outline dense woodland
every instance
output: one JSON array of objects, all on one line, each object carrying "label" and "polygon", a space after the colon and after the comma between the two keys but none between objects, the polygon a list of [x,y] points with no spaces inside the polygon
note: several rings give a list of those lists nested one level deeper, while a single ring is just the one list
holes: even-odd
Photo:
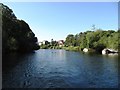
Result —
[{"label": "dense woodland", "polygon": [[72,46],[74,47],[78,46],[81,51],[83,48],[89,48],[93,49],[97,51],[101,51],[102,49],[107,48],[118,50],[119,43],[118,42],[119,36],[118,38],[119,34],[119,31],[110,30],[106,31],[104,30],[98,29],[94,31],[90,31],[82,32],[80,33],[75,35],[71,34],[70,34],[66,37],[65,46],[70,47],[68,46]]},{"label": "dense woodland", "polygon": [[32,31],[29,26],[25,21],[17,19],[17,18],[13,12],[10,8],[2,4],[0,4],[0,9],[2,9],[2,12],[0,12],[0,15],[2,15],[2,49],[3,53],[6,53],[12,51],[22,52],[31,51],[39,49],[39,47],[37,43],[37,37],[35,37],[35,35]]}]

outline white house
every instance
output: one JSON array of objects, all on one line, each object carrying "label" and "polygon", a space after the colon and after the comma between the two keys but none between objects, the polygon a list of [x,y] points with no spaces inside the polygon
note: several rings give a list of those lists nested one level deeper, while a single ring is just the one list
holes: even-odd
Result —
[{"label": "white house", "polygon": [[42,45],[44,43],[42,42],[38,42],[39,45]]},{"label": "white house", "polygon": [[45,39],[42,43],[45,45],[47,45],[49,42],[46,40]]},{"label": "white house", "polygon": [[58,44],[60,47],[64,46],[64,40],[60,40],[59,39]]}]

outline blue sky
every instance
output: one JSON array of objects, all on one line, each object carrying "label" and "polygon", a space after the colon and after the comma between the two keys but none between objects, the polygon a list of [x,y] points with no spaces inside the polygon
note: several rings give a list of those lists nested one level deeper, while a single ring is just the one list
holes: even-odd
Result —
[{"label": "blue sky", "polygon": [[76,34],[82,32],[84,32],[91,29],[93,24],[97,25],[96,26],[96,28],[100,28],[106,30],[116,30],[118,27],[118,3],[116,2],[102,2],[104,3],[96,2],[79,2],[75,3],[71,2],[62,2],[64,3],[56,2],[57,3],[53,2],[49,3],[50,2],[45,3],[41,2],[23,2],[25,3],[19,2],[9,2],[11,3],[5,2],[7,3],[3,3],[13,10],[18,19],[21,19],[27,22],[32,30],[35,34],[39,41],[46,40],[50,41],[53,37],[54,40],[61,40],[61,39],[65,40],[66,36],[69,34]]}]

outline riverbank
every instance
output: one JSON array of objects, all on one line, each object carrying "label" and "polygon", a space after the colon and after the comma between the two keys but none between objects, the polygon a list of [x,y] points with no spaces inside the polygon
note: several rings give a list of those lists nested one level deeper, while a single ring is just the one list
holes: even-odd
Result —
[{"label": "riverbank", "polygon": [[[79,51],[77,52],[82,51],[83,53],[83,49],[78,46],[61,46],[63,47],[55,46],[51,46],[45,45],[39,48],[42,49],[63,49],[67,51]],[[89,52],[97,52],[93,49],[89,48]]]},{"label": "riverbank", "polygon": [[39,49],[63,49],[67,51],[74,51],[79,52],[92,53],[97,53],[105,55],[118,55],[118,51],[117,53],[115,53],[109,52],[111,53],[106,52],[106,54],[103,54],[104,49],[98,50],[100,48],[95,49],[89,48],[81,48],[78,46],[61,46],[63,47],[55,46],[50,46],[44,45],[44,48],[43,46]]},{"label": "riverbank", "polygon": [[[97,49],[87,48],[81,49],[80,47],[76,46],[77,47],[71,46],[67,47],[63,47],[64,50],[71,51],[77,51],[82,52],[80,51],[87,53],[98,53],[104,55],[118,55],[119,53],[119,51],[118,50],[108,49],[103,49],[99,50]],[[103,54],[103,52],[104,52],[104,53]]]},{"label": "riverbank", "polygon": [[81,48],[78,46],[73,47],[75,46],[70,46],[68,47],[62,47],[62,49],[69,51],[81,51]]},{"label": "riverbank", "polygon": [[41,48],[39,49],[63,49],[69,51],[82,51],[80,47],[78,46],[71,46],[65,47],[67,46],[60,46],[62,47],[56,46],[47,45],[43,45],[39,47]]}]

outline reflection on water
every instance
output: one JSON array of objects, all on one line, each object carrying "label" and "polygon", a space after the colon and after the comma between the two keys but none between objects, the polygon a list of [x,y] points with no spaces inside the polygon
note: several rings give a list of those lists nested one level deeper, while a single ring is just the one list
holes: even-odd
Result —
[{"label": "reflection on water", "polygon": [[[15,54],[11,54],[4,58],[3,67],[3,88],[55,88],[59,87],[64,88],[87,88],[91,87],[98,88],[107,88],[118,87],[118,61],[117,57],[112,57],[104,56],[96,54],[88,54],[76,52],[61,50],[53,50],[47,49],[49,50],[40,49],[42,50],[35,51],[35,53],[30,53],[25,55]],[[14,61],[14,63],[11,62]]]}]

